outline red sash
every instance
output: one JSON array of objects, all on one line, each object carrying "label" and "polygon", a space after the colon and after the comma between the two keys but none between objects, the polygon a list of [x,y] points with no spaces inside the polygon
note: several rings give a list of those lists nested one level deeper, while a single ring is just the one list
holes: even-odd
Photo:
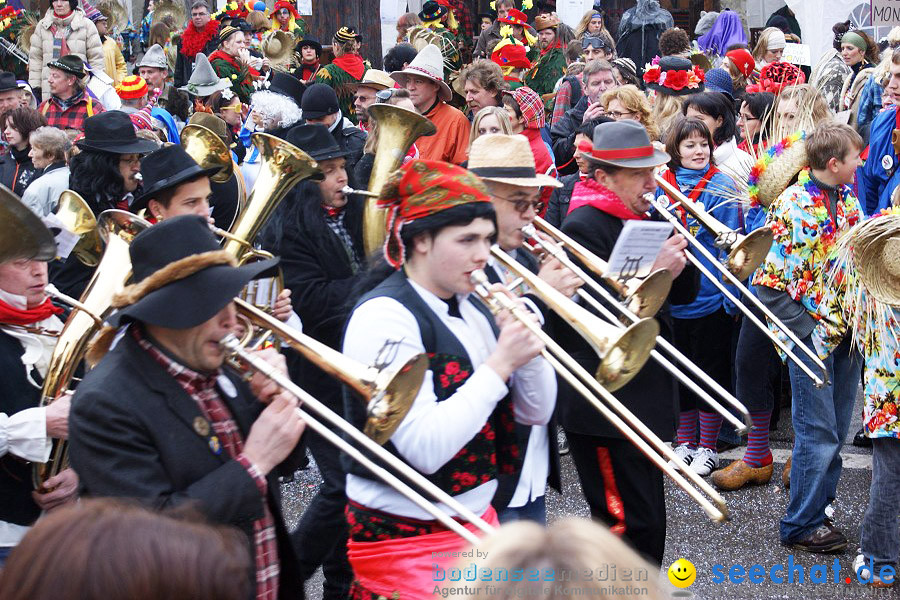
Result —
[{"label": "red sash", "polygon": [[[707,184],[715,174],[720,172],[718,168],[711,164],[709,168],[700,180],[695,188],[689,193],[688,198],[695,203],[704,190]],[[673,186],[680,189],[673,171],[670,169],[664,172],[662,176],[669,183]],[[683,225],[687,228],[687,213],[680,205],[675,209],[682,221]],[[672,202],[677,202],[677,199],[673,197],[666,192]]]}]

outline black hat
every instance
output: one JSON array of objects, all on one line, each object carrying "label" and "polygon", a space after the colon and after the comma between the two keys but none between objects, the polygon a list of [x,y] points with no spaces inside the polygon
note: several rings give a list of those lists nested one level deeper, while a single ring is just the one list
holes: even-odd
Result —
[{"label": "black hat", "polygon": [[128,115],[120,111],[108,111],[87,118],[84,122],[84,138],[76,142],[77,146],[83,150],[96,150],[120,154],[129,154],[133,153],[142,154],[152,152],[158,148],[158,144],[150,140],[141,139],[136,136],[134,126]]},{"label": "black hat", "polygon": [[301,104],[302,115],[304,119],[313,119],[340,112],[337,95],[333,88],[325,84],[317,83],[308,87],[302,97]]},{"label": "black hat", "polygon": [[277,70],[273,70],[273,75],[269,83],[268,91],[273,92],[288,97],[299,106],[307,88],[299,79],[289,74]]},{"label": "black hat", "polygon": [[156,196],[160,191],[175,187],[186,181],[202,175],[211,176],[219,171],[219,167],[210,167],[205,169],[199,166],[189,154],[180,145],[169,145],[146,155],[141,162],[141,173],[143,177],[143,192],[141,196],[135,199],[130,208],[132,212],[137,212],[147,206],[148,202]]},{"label": "black hat", "polygon": [[645,74],[644,79],[647,88],[655,90],[662,95],[679,96],[704,92],[704,84],[694,70],[694,65],[690,59],[671,55],[662,57],[657,65],[658,69],[648,69]]},{"label": "black hat", "polygon": [[307,36],[295,44],[298,50],[303,47],[306,46],[312,47],[316,50],[317,56],[321,56],[322,52],[322,46],[320,42],[315,37],[311,36]]},{"label": "black hat", "polygon": [[0,74],[0,92],[15,90],[21,89],[16,79],[16,77],[13,73],[5,71],[1,71]]},{"label": "black hat", "polygon": [[286,141],[299,148],[311,156],[314,160],[319,161],[348,156],[349,152],[342,150],[327,128],[320,124],[306,124],[293,127],[286,134]]},{"label": "black hat", "polygon": [[245,285],[253,279],[267,274],[279,263],[277,258],[255,262],[238,267],[230,254],[223,250],[210,228],[206,218],[195,215],[184,215],[165,220],[144,230],[135,237],[129,248],[132,265],[133,284],[126,287],[113,302],[121,308],[109,320],[113,326],[132,320],[172,329],[185,329],[197,326],[212,318],[239,294]]},{"label": "black hat", "polygon": [[252,32],[252,28],[250,24],[244,19],[240,17],[237,17],[231,20],[230,26],[236,28],[245,33]]},{"label": "black hat", "polygon": [[85,77],[87,74],[84,63],[81,58],[76,55],[69,54],[61,57],[48,63],[48,67],[57,69],[69,74],[81,78]]},{"label": "black hat", "polygon": [[433,0],[428,0],[423,5],[423,10],[417,15],[421,20],[425,22],[433,21],[441,18],[447,14],[448,10],[446,7]]},{"label": "black hat", "polygon": [[671,159],[667,153],[655,149],[644,126],[634,120],[623,120],[601,123],[595,127],[592,142],[592,148],[590,152],[583,152],[582,157],[592,162],[608,165],[629,168],[642,168],[659,166],[665,164]]}]

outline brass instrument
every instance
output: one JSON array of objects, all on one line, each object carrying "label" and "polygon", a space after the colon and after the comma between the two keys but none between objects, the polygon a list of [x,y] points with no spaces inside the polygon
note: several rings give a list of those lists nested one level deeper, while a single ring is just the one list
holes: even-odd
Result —
[{"label": "brass instrument", "polygon": [[185,8],[185,4],[177,0],[160,0],[155,3],[151,19],[151,27],[156,24],[164,21],[167,17],[171,16],[176,28],[182,27],[188,18]]},{"label": "brass instrument", "polygon": [[[76,369],[87,350],[89,340],[102,327],[102,321],[110,312],[112,299],[124,286],[131,275],[131,263],[128,246],[136,235],[150,224],[128,212],[119,210],[109,210],[102,213],[97,221],[100,234],[106,243],[106,248],[93,275],[79,301],[79,305],[71,312],[63,328],[52,354],[42,388],[41,406],[51,403],[68,390]],[[37,489],[50,478],[66,468],[68,463],[67,441],[54,439],[54,446],[48,463],[35,463],[33,471],[33,483]]]},{"label": "brass instrument", "polygon": [[0,263],[13,259],[22,258],[44,261],[52,260],[56,255],[56,243],[53,235],[40,219],[7,187],[0,185]]},{"label": "brass instrument", "polygon": [[289,68],[293,55],[296,39],[292,34],[279,29],[266,33],[261,42],[260,48],[264,57],[269,59],[271,67],[285,70]]},{"label": "brass instrument", "polygon": [[[546,234],[560,243],[549,242],[536,236],[534,227],[528,225],[522,230],[528,246],[540,249],[559,261],[583,281],[585,285],[616,308],[628,322],[635,323],[644,315],[635,308],[661,305],[667,297],[672,279],[669,274],[665,288],[652,286],[645,290],[647,280],[636,286],[631,286],[634,291],[622,303],[566,255],[564,248],[571,252],[594,273],[604,276],[607,264],[594,254],[539,217],[533,222]],[[649,355],[661,366],[733,425],[739,435],[744,435],[752,425],[752,420],[746,407],[732,394],[712,378],[662,336],[657,336],[656,343],[659,347],[741,413],[743,422],[727,410],[700,386],[654,348]],[[582,288],[575,293],[611,323],[624,327],[614,313],[594,296]],[[604,278],[604,282],[610,282],[610,278]],[[617,287],[618,294],[625,295]],[[654,294],[663,294],[659,298]]]},{"label": "brass instrument", "polygon": [[103,243],[94,213],[81,196],[72,190],[65,190],[60,196],[57,209],[55,215],[63,224],[68,231],[79,236],[79,240],[71,251],[79,261],[89,267],[97,267],[103,252]]},{"label": "brass instrument", "polygon": [[29,62],[28,54],[19,47],[18,45],[11,42],[4,38],[0,38],[0,52],[5,53],[25,64],[27,69]]},{"label": "brass instrument", "polygon": [[[705,248],[669,210],[667,206],[655,198],[651,204],[681,235],[720,272],[721,276],[738,289],[748,301],[752,302],[765,316],[772,323],[788,337],[790,341],[812,360],[815,366],[822,371],[822,377],[817,376],[810,368],[751,311],[718,278],[705,267],[701,261],[690,252],[685,253],[686,258],[706,277],[755,325],[789,358],[810,377],[816,387],[820,388],[828,383],[828,371],[815,352],[804,345],[801,340],[768,309],[741,281],[731,270],[720,264],[716,257]],[[679,190],[672,190],[672,192],[687,200]],[[770,237],[772,232],[766,228]],[[663,180],[657,176],[658,181]]]},{"label": "brass instrument", "polygon": [[[128,16],[123,6],[116,0],[104,0],[97,3],[96,7],[103,15],[107,17],[109,29],[112,33],[114,29],[120,31],[126,27],[128,22]],[[176,21],[177,26],[181,26],[184,21]]]},{"label": "brass instrument", "polygon": [[374,195],[365,204],[363,220],[363,241],[366,255],[370,256],[383,245],[385,237],[386,210],[377,207],[377,199],[391,172],[400,167],[405,156],[418,137],[434,135],[437,131],[435,125],[427,118],[407,109],[389,104],[373,104],[368,110],[370,121],[377,129],[377,141],[373,166],[368,184],[369,192]]},{"label": "brass instrument", "polygon": [[658,184],[674,201],[676,207],[680,207],[693,216],[701,226],[716,237],[715,245],[729,253],[726,263],[729,271],[736,276],[738,280],[746,280],[764,260],[773,243],[773,233],[767,228],[760,228],[746,235],[742,235],[727,227],[713,217],[700,205],[687,197],[676,187],[657,174],[656,179]]},{"label": "brass instrument", "polygon": [[523,280],[525,284],[555,312],[575,329],[591,346],[601,359],[594,377],[604,387],[610,391],[618,390],[633,378],[648,359],[654,340],[659,334],[659,326],[654,319],[642,319],[623,331],[595,316],[541,279],[495,245],[491,249],[491,254],[507,269]]},{"label": "brass instrument", "polygon": [[[559,345],[535,323],[531,316],[506,294],[493,292],[488,286],[488,281],[484,272],[479,270],[472,273],[471,277],[476,293],[495,314],[505,310],[518,320],[546,345],[541,354],[561,377],[575,389],[652,462],[659,468],[700,505],[710,518],[716,521],[722,521],[728,518],[727,507],[722,497],[698,475],[689,469],[667,444],[659,438]],[[670,465],[666,459],[672,461],[677,467]]]},{"label": "brass instrument", "polygon": [[203,169],[218,167],[219,171],[210,177],[211,181],[218,183],[227,182],[233,174],[234,166],[230,150],[217,134],[205,127],[197,124],[188,124],[182,130],[180,135],[181,145],[185,151]]}]

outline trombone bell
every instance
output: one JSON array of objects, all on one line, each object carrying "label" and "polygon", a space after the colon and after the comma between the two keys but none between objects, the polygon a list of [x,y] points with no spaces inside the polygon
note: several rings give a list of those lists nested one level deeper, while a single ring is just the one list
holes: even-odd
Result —
[{"label": "trombone bell", "polygon": [[630,280],[624,284],[625,305],[633,313],[642,319],[654,316],[660,309],[665,302],[670,292],[673,280],[671,273],[664,269],[657,269],[641,280],[635,279]]},{"label": "trombone bell", "polygon": [[773,242],[773,233],[769,227],[762,227],[744,236],[731,246],[727,262],[728,269],[740,280],[748,279],[766,257],[770,250]]}]

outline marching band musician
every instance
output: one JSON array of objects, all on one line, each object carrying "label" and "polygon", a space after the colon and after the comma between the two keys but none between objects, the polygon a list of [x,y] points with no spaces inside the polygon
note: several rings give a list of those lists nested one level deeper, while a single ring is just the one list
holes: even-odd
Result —
[{"label": "marching band musician", "polygon": [[[77,498],[78,478],[72,469],[64,470],[44,483],[43,489],[35,491],[32,484],[32,462],[47,462],[51,449],[50,439],[67,437],[70,399],[66,394],[45,407],[39,407],[42,385],[57,338],[53,334],[62,330],[63,324],[58,316],[62,311],[51,303],[44,290],[47,284],[47,262],[23,256],[15,256],[0,262],[0,368],[4,374],[0,381],[0,494],[4,498],[0,505],[0,569],[9,554],[44,510],[50,510]],[[5,202],[19,202],[6,192]]]},{"label": "marching band musician", "polygon": [[[170,218],[137,234],[130,246],[134,282],[113,300],[119,310],[112,319],[122,328],[118,342],[83,379],[76,392],[70,417],[70,456],[73,467],[81,474],[82,493],[87,496],[131,497],[158,509],[191,503],[213,523],[236,526],[248,536],[256,598],[303,598],[294,552],[281,514],[278,475],[292,474],[299,457],[298,442],[305,425],[295,414],[297,400],[257,374],[248,386],[239,376],[223,367],[225,354],[218,341],[235,329],[236,315],[232,300],[249,281],[270,271],[278,262],[274,259],[236,267],[234,257],[222,250],[204,218],[192,215]],[[92,351],[96,357],[108,346],[116,331],[108,327]],[[283,358],[270,349],[260,355],[285,372]]]},{"label": "marching band musician", "polygon": [[[582,283],[577,276],[553,258],[540,265],[537,259],[523,247],[522,227],[529,225],[543,209],[541,197],[541,187],[555,188],[562,186],[554,177],[537,172],[528,140],[520,135],[487,134],[473,141],[468,164],[469,170],[479,176],[485,184],[496,214],[497,244],[506,252],[569,298]],[[548,432],[556,432],[555,422],[551,427],[545,425],[517,426],[516,430],[521,452],[524,456],[522,470],[511,476],[500,475],[499,488],[493,502],[501,523],[513,520],[525,519],[546,523],[544,493],[549,477],[550,485],[560,492],[559,460],[556,444],[550,444]],[[490,281],[507,284],[514,279],[492,256],[485,271]]]},{"label": "marching band musician", "polygon": [[[351,314],[343,344],[345,354],[366,364],[399,365],[418,353],[429,352],[430,369],[410,411],[386,446],[394,453],[488,522],[498,523],[490,502],[497,489],[497,474],[514,472],[520,460],[514,438],[514,424],[545,425],[551,417],[555,387],[553,370],[539,354],[543,344],[518,321],[505,312],[495,319],[481,303],[471,301],[473,271],[486,268],[490,247],[496,235],[493,207],[482,183],[465,169],[437,161],[413,160],[392,175],[381,194],[381,204],[389,209],[389,230],[384,252],[388,263],[371,278],[388,277],[362,297]],[[351,597],[365,599],[380,597],[420,598],[432,592],[434,568],[450,567],[455,558],[439,558],[464,548],[467,543],[391,488],[375,480],[356,465],[348,464],[347,488],[350,535],[348,554],[355,576]],[[358,427],[364,419],[364,404],[357,398],[347,398],[344,409]]]},{"label": "marching band musician", "polygon": [[[650,560],[658,564],[663,560],[666,535],[666,511],[662,473],[569,385],[560,383],[558,416],[566,434],[582,488],[593,516],[608,525]],[[568,215],[563,222],[562,231],[603,260],[608,260],[626,221],[647,219],[650,202],[645,196],[656,191],[654,169],[670,161],[669,155],[653,148],[646,130],[637,122],[624,120],[599,124],[594,131],[592,145],[581,149],[582,157],[589,161],[589,176],[574,187]],[[677,407],[677,387],[670,375],[654,362],[648,362],[632,380],[614,395],[662,440],[672,440]],[[693,301],[699,283],[695,269],[684,271],[686,239],[675,234],[666,241],[652,268],[668,269],[675,278],[668,302],[682,304]],[[585,340],[560,319],[553,319],[552,323],[560,344],[591,373],[595,371],[600,359]],[[663,337],[672,338],[672,322],[668,307],[664,305],[656,315]]]}]

